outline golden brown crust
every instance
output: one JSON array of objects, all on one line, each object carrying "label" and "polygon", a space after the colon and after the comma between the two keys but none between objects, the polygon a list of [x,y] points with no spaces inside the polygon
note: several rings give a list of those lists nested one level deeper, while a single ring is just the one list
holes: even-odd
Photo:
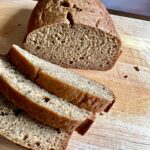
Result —
[{"label": "golden brown crust", "polygon": [[95,112],[99,112],[104,111],[114,100],[115,102],[115,97],[112,91],[110,91],[110,94],[113,95],[114,99],[111,101],[104,99],[100,97],[97,97],[93,95],[83,91],[77,88],[59,80],[47,74],[44,70],[40,70],[19,53],[14,49],[16,48],[13,48],[9,51],[8,56],[8,57],[11,63],[17,67],[19,69],[31,79],[35,82],[40,86],[48,91],[53,94],[59,97],[67,100],[73,104],[79,106],[77,107],[83,108],[90,111]]},{"label": "golden brown crust", "polygon": [[111,101],[113,102],[111,103],[105,108],[104,112],[107,112],[105,113],[109,112],[113,105],[114,105],[115,101]]},{"label": "golden brown crust", "polygon": [[90,118],[88,118],[75,130],[81,135],[85,135],[86,133],[90,128],[94,122],[96,118],[95,114],[93,113]]},{"label": "golden brown crust", "polygon": [[18,107],[22,109],[28,113],[31,117],[35,118],[43,123],[44,123],[53,127],[60,128],[62,129],[71,131],[79,126],[82,122],[76,120],[72,120],[68,118],[63,116],[59,116],[58,114],[51,111],[33,102],[28,98],[24,95],[23,95],[17,91],[12,87],[1,77],[0,78],[0,89],[1,93],[11,101]]},{"label": "golden brown crust", "polygon": [[36,78],[37,74],[37,73],[39,69],[32,65],[34,64],[31,63],[24,57],[19,53],[17,52],[19,51],[15,51],[13,47],[12,47],[9,52],[8,51],[7,57],[11,62],[12,63],[17,66],[20,71],[24,72],[24,68],[26,71],[26,73],[24,74],[28,75],[28,77],[32,80],[34,80]]}]

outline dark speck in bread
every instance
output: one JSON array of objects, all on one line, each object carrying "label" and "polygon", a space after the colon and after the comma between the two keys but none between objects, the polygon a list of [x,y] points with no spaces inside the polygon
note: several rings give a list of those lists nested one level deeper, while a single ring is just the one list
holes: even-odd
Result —
[{"label": "dark speck in bread", "polygon": [[17,116],[23,111],[20,109],[16,109],[14,110],[15,116]]}]

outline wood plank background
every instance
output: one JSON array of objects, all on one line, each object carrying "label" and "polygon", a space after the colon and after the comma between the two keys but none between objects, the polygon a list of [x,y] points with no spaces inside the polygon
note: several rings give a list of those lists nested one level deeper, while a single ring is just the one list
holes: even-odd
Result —
[{"label": "wood plank background", "polygon": [[[68,146],[68,150],[125,150],[150,150],[150,22],[146,21],[117,16],[113,15],[112,17],[118,31],[121,37],[123,45],[122,44],[123,53],[115,66],[112,70],[106,72],[81,70],[74,70],[77,72],[104,84],[111,88],[115,93],[117,100],[112,110],[108,114],[102,115],[98,115],[96,120],[92,127],[85,136],[81,136],[76,133],[74,133]],[[27,0],[0,0],[0,53],[6,53],[9,49],[13,43],[21,45],[23,39],[25,35],[27,26],[27,22],[30,15],[32,9],[36,3],[35,1]],[[1,137],[0,140],[0,150],[18,150],[23,149],[15,145]],[[138,71],[137,66],[139,69]]]}]

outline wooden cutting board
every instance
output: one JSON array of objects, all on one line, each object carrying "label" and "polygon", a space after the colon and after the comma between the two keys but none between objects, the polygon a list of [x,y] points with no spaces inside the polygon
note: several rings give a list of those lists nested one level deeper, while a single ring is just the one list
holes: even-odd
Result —
[{"label": "wooden cutting board", "polygon": [[[116,16],[112,16],[117,29],[121,37],[122,41],[122,45],[123,53],[119,59],[117,63],[112,70],[105,72],[95,71],[75,70],[75,71],[95,80],[104,84],[111,88],[115,93],[117,99],[115,104],[112,110],[107,114],[100,116],[99,114],[96,120],[92,127],[85,136],[81,136],[76,133],[75,132],[68,146],[68,150],[110,150],[150,150],[150,22],[146,21],[133,19],[122,17]],[[30,15],[32,9],[36,3],[35,1],[27,0],[0,0],[0,52],[4,53],[8,51],[13,43],[21,45],[21,43],[25,35],[27,26],[27,22]],[[1,137],[0,140],[0,150],[19,150],[23,148],[21,148],[10,142]]]}]

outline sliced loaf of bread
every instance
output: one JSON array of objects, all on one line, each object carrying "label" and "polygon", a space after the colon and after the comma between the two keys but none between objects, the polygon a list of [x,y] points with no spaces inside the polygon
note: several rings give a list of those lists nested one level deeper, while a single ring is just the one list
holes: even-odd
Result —
[{"label": "sliced loaf of bread", "polygon": [[76,73],[56,65],[43,60],[25,51],[19,47],[15,45],[14,44],[8,54],[8,57],[11,63],[14,65],[21,71],[29,77],[29,78],[48,91],[61,98],[65,99],[75,105],[76,105],[81,108],[94,112],[98,112],[103,111],[109,107],[114,103],[115,99],[115,97],[112,91],[101,84],[89,79],[82,76]]},{"label": "sliced loaf of bread", "polygon": [[35,84],[31,81],[27,79],[9,63],[8,62],[4,57],[0,57],[0,92],[10,100],[17,106],[25,111],[33,117],[40,121],[53,127],[60,128],[61,128],[65,130],[72,130],[76,128],[84,121],[90,116],[90,112],[87,111],[83,109],[81,109],[63,99],[57,97],[49,93]]},{"label": "sliced loaf of bread", "polygon": [[13,104],[8,101],[0,94],[0,135],[1,135],[13,142],[20,145],[21,146],[34,150],[65,150],[68,142],[72,133],[72,132],[69,131],[65,131],[58,129],[53,128],[46,125],[44,125],[32,119],[25,113],[20,109],[19,109],[13,105]]},{"label": "sliced loaf of bread", "polygon": [[121,48],[120,50],[121,42],[119,36],[115,28],[111,18],[109,14],[104,6],[100,0],[40,0],[37,4],[33,11],[28,24],[28,30],[26,38],[24,42],[25,49],[34,54],[46,60],[64,67],[88,69],[103,70],[107,70],[112,68],[121,53]]}]

